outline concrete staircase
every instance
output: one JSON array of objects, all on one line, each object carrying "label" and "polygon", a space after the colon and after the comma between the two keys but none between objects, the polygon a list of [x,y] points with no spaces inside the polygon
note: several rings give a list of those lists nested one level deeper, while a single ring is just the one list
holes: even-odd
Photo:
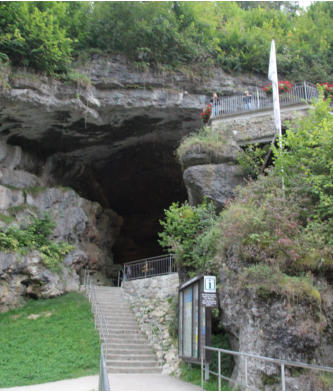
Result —
[{"label": "concrete staircase", "polygon": [[108,349],[106,359],[107,368],[109,373],[161,373],[161,368],[159,366],[153,351],[148,342],[146,335],[141,332],[135,317],[126,300],[122,295],[121,288],[115,287],[95,286],[96,299],[100,306],[107,322],[110,333],[110,338],[108,342]]}]

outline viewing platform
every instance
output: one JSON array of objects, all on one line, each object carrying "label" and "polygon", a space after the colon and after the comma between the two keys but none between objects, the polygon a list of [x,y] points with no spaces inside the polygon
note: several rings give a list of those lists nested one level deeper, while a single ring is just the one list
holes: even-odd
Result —
[{"label": "viewing platform", "polygon": [[[240,95],[220,97],[211,103],[211,110],[210,121],[216,118],[222,118],[231,117],[246,113],[257,112],[264,111],[268,109],[273,109],[273,99],[272,95],[266,93],[260,89],[256,89],[256,91],[251,91],[249,96],[245,95]],[[290,91],[281,93],[279,95],[280,104],[281,108],[291,106],[303,105],[310,102],[314,98],[318,98],[318,91],[316,85],[305,81],[293,85]]]}]

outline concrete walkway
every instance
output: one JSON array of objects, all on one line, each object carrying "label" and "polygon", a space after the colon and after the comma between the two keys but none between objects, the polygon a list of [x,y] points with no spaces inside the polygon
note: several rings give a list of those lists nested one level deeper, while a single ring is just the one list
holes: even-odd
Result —
[{"label": "concrete walkway", "polygon": [[[111,374],[109,377],[111,391],[197,391],[201,390],[199,387],[182,381],[174,377],[158,374]],[[94,376],[90,376],[47,383],[27,386],[15,387],[4,389],[0,388],[0,392],[5,391],[98,391],[98,375]]]}]

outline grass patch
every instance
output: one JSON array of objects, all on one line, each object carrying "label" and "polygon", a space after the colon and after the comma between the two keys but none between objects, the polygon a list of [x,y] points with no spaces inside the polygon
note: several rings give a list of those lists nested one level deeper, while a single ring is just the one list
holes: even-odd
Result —
[{"label": "grass patch", "polygon": [[[199,365],[183,362],[180,367],[181,371],[180,378],[184,381],[200,386],[201,386],[201,366]],[[226,354],[221,354],[221,367],[223,376],[231,377],[234,365],[233,356]],[[227,349],[231,349],[230,343],[228,338],[226,334],[220,333],[211,336],[211,342],[210,346],[214,347]],[[204,382],[204,390],[218,390],[218,380],[216,376],[210,374],[210,379]],[[217,352],[211,352],[210,370],[217,373],[218,371],[218,356]],[[221,388],[226,391],[231,389],[229,383],[225,380],[221,380]]]},{"label": "grass patch", "polygon": [[[198,386],[201,386],[201,369],[200,365],[192,364],[187,363],[183,362],[180,367],[181,372],[180,377],[183,381],[191,383]],[[218,391],[218,381],[216,376],[210,374],[210,378],[208,381],[204,381],[204,390],[214,391]],[[227,381],[222,380],[221,385],[221,390],[226,391],[231,390]]]},{"label": "grass patch", "polygon": [[319,376],[319,380],[322,384],[322,389],[324,390],[328,390],[332,391],[333,389],[333,373],[328,373],[321,372],[323,373]]},{"label": "grass patch", "polygon": [[251,288],[255,288],[258,290],[258,294],[264,298],[270,297],[276,295],[287,297],[291,301],[301,302],[306,301],[313,305],[320,306],[321,302],[321,295],[317,289],[313,284],[312,279],[308,276],[289,276],[276,269],[273,268],[267,265],[257,264],[244,269],[240,275],[240,279],[239,282],[242,287]]},{"label": "grass patch", "polygon": [[45,191],[50,188],[43,186],[34,186],[36,187],[31,187],[24,189],[24,193],[25,195],[29,194],[35,197],[41,193]]},{"label": "grass patch", "polygon": [[14,218],[10,216],[8,216],[2,213],[0,213],[0,220],[6,224],[8,225],[14,221]]},{"label": "grass patch", "polygon": [[223,153],[226,145],[226,141],[224,136],[220,133],[216,131],[212,131],[211,127],[204,126],[197,132],[191,133],[190,135],[183,139],[181,143],[176,152],[177,158],[182,165],[186,154],[190,151],[194,151],[198,152],[203,151],[209,155],[213,157],[222,153]]},{"label": "grass patch", "polygon": [[20,309],[0,314],[0,345],[1,349],[0,362],[0,387],[5,388],[13,386],[18,386],[36,384],[89,375],[98,374],[99,364],[99,337],[94,327],[93,318],[88,300],[81,294],[73,292],[53,299],[28,301],[26,305]]},{"label": "grass patch", "polygon": [[39,211],[35,206],[31,206],[26,203],[24,203],[17,206],[10,207],[6,210],[12,215],[15,216],[19,213],[27,210],[33,214],[38,214],[39,212]]}]

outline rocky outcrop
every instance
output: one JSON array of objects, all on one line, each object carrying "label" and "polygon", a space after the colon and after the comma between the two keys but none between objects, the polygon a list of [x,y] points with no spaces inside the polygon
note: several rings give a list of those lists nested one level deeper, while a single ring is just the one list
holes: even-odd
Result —
[{"label": "rocky outcrop", "polygon": [[222,209],[226,201],[230,200],[234,194],[233,192],[237,185],[241,184],[243,181],[243,173],[239,165],[221,164],[209,165],[193,166],[185,170],[183,177],[188,193],[190,203],[196,205],[202,202],[204,198],[213,202],[218,210]]},{"label": "rocky outcrop", "polygon": [[71,186],[84,198],[98,202],[105,208],[111,208],[125,219],[114,252],[118,262],[124,262],[134,259],[161,254],[155,233],[159,230],[159,221],[163,216],[164,210],[175,200],[184,201],[186,196],[181,169],[173,154],[181,138],[201,126],[200,113],[214,90],[224,94],[233,94],[265,82],[256,77],[248,75],[229,75],[220,70],[212,70],[211,77],[196,76],[195,72],[159,72],[151,70],[140,71],[136,65],[122,56],[105,56],[95,55],[85,64],[77,64],[73,81],[60,81],[19,69],[8,69],[3,77],[5,89],[0,90],[0,133],[10,144],[17,145],[39,157],[44,163],[31,173],[42,174],[43,178],[53,178],[53,185]]},{"label": "rocky outcrop", "polygon": [[[177,343],[175,338],[177,317],[176,310],[176,306],[178,302],[178,295],[179,281],[178,274],[166,275],[143,279],[122,282],[122,289],[131,304],[136,317],[144,333],[146,333],[151,342],[158,358],[162,362],[163,370],[163,374],[178,374],[180,361],[178,357]],[[175,334],[171,336],[172,330]],[[153,335],[152,330],[155,332]]]},{"label": "rocky outcrop", "polygon": [[[220,272],[220,280],[219,299],[222,312],[222,326],[231,336],[231,345],[234,350],[274,358],[306,363],[310,363],[333,367],[333,347],[332,342],[333,332],[332,328],[333,322],[333,289],[324,282],[317,282],[317,287],[320,287],[321,300],[319,304],[304,297],[276,295],[276,293],[262,292],[254,288],[247,288],[241,287],[237,278],[237,272],[231,273],[234,266],[224,265]],[[281,390],[281,371],[280,366],[267,362],[248,359],[248,384],[253,388],[259,390]],[[296,373],[291,367],[286,367],[286,390],[313,390],[330,389],[322,377],[326,374],[302,370]],[[233,376],[239,383],[245,384],[244,358],[235,357],[235,365]]]},{"label": "rocky outcrop", "polygon": [[22,151],[20,147],[11,147],[2,142],[0,146],[1,155],[0,159],[0,227],[4,229],[10,225],[23,226],[29,223],[33,217],[42,217],[47,213],[55,223],[53,238],[57,243],[64,242],[72,245],[73,249],[65,258],[63,263],[58,270],[52,270],[44,263],[40,254],[35,251],[25,254],[20,254],[12,252],[0,252],[0,311],[20,305],[26,297],[45,298],[55,296],[78,288],[83,267],[87,266],[96,272],[95,276],[96,280],[105,280],[113,265],[113,257],[111,251],[121,224],[121,218],[111,210],[103,209],[98,203],[89,201],[79,196],[76,192],[69,188],[57,187],[49,187],[46,181],[23,169],[31,169],[36,164],[36,160],[30,159]]},{"label": "rocky outcrop", "polygon": [[[224,204],[233,197],[235,188],[244,182],[244,177],[243,172],[238,164],[237,157],[241,150],[236,141],[233,133],[229,128],[224,128],[223,131],[214,130],[215,136],[211,132],[207,137],[207,141],[200,144],[194,140],[192,144],[188,142],[188,146],[184,147],[180,158],[183,169],[183,179],[188,195],[189,202],[194,205],[201,203],[204,198],[213,202],[219,211],[223,208]],[[217,133],[221,135],[219,141],[215,141]]]}]

